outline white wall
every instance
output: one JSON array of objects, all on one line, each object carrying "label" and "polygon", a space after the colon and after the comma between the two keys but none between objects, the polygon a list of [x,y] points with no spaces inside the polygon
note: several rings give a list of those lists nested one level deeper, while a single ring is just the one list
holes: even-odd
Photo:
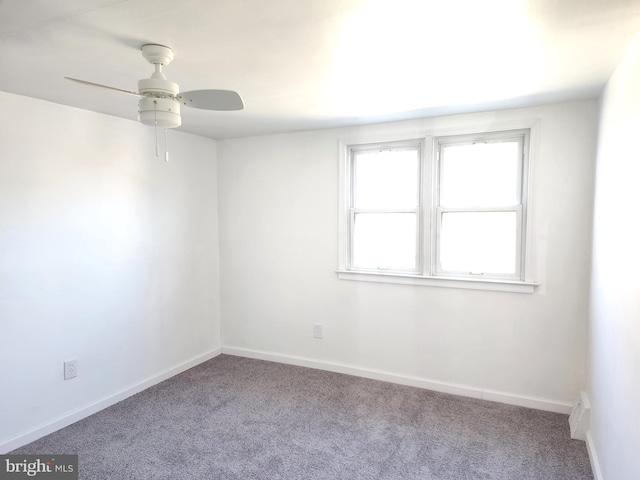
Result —
[{"label": "white wall", "polygon": [[601,480],[630,480],[639,478],[640,472],[640,243],[640,145],[637,140],[640,133],[640,37],[638,37],[608,83],[602,98],[596,183],[589,354],[590,368],[588,392],[591,404],[591,424],[588,440],[601,469]]},{"label": "white wall", "polygon": [[[234,348],[334,363],[530,397],[539,397],[569,405],[584,386],[592,219],[593,181],[597,126],[597,104],[590,101],[431,119],[382,125],[218,141],[221,266],[221,294],[224,346]],[[499,123],[524,119],[539,119],[541,124],[534,186],[535,248],[537,255],[537,280],[542,284],[535,295],[356,282],[337,280],[338,138],[394,130],[423,130],[470,127],[492,130]],[[312,339],[312,323],[324,324],[325,339]]]},{"label": "white wall", "polygon": [[[217,218],[216,141],[173,131],[169,132],[172,161],[166,163],[155,156],[153,130],[130,121],[0,92],[2,123],[0,130],[0,430],[0,449],[8,450],[31,438],[27,432],[36,428],[36,437],[48,429],[38,427],[114,394],[220,347],[219,286]],[[63,360],[78,359],[79,378],[63,382]]]}]

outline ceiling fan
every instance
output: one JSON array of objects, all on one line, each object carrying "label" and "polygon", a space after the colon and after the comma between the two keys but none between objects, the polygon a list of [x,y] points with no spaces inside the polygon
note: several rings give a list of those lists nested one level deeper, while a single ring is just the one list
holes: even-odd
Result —
[{"label": "ceiling fan", "polygon": [[245,107],[240,96],[236,91],[222,90],[199,90],[180,92],[177,84],[167,80],[162,70],[163,66],[167,65],[173,60],[174,54],[172,49],[163,45],[147,44],[141,47],[143,57],[150,63],[154,65],[155,70],[149,79],[138,80],[138,92],[130,91],[65,76],[66,79],[86,85],[108,89],[140,97],[138,108],[138,119],[142,124],[163,128],[174,128],[181,125],[181,104],[185,106],[208,110],[225,111],[241,110]]}]

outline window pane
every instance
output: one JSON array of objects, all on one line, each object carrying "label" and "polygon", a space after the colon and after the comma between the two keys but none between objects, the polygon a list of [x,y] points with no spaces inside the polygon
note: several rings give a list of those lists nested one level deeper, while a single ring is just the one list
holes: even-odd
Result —
[{"label": "window pane", "polygon": [[455,145],[443,146],[442,153],[440,179],[440,205],[452,207],[511,206],[521,204],[518,192],[520,145],[516,140],[509,142],[479,143],[468,145]]},{"label": "window pane", "polygon": [[418,204],[419,153],[417,148],[406,149],[377,150],[373,151],[355,152],[354,159],[355,176],[354,181],[354,207],[363,209],[400,208],[415,208]]},{"label": "window pane", "polygon": [[375,268],[394,270],[416,270],[416,213],[360,213],[355,215],[353,251],[353,266],[359,268]]},{"label": "window pane", "polygon": [[516,212],[447,212],[442,214],[442,224],[440,242],[440,258],[442,271],[473,273],[502,274],[516,274],[516,268],[517,216]]}]

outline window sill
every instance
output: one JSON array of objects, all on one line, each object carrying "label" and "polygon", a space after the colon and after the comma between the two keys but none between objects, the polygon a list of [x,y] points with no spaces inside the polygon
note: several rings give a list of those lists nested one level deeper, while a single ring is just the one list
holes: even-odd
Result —
[{"label": "window sill", "polygon": [[374,272],[358,272],[341,270],[337,270],[338,279],[346,280],[411,285],[452,288],[497,291],[533,294],[539,284],[530,282],[513,281],[494,279],[465,279],[449,277],[440,277],[403,274],[380,273]]}]

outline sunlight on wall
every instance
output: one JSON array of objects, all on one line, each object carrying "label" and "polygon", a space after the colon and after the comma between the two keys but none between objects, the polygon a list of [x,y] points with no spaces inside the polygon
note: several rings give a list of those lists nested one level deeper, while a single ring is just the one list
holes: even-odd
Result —
[{"label": "sunlight on wall", "polygon": [[329,96],[335,111],[345,115],[373,115],[438,106],[480,103],[529,94],[536,82],[536,71],[541,59],[536,47],[534,25],[527,18],[520,2],[509,0],[489,0],[482,2],[471,0],[426,1],[414,0],[377,0],[364,7],[346,23],[340,39],[336,44],[334,69]]}]

